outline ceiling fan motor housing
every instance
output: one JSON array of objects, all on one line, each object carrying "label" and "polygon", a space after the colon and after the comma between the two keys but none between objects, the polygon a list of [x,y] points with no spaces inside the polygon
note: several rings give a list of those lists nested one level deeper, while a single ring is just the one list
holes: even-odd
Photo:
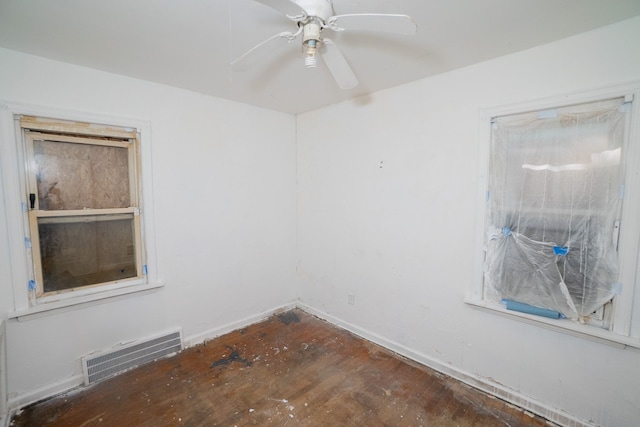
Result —
[{"label": "ceiling fan motor housing", "polygon": [[333,6],[331,0],[293,0],[306,14],[307,16],[320,18],[324,24],[330,17],[334,15]]}]

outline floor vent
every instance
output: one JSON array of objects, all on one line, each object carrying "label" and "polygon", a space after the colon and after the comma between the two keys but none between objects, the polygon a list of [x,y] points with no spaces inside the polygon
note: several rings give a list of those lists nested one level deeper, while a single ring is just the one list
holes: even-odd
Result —
[{"label": "floor vent", "polygon": [[182,351],[182,343],[180,331],[176,331],[159,337],[142,342],[136,342],[111,350],[88,356],[82,358],[82,363],[84,374],[85,384],[88,385],[150,362],[176,353]]}]

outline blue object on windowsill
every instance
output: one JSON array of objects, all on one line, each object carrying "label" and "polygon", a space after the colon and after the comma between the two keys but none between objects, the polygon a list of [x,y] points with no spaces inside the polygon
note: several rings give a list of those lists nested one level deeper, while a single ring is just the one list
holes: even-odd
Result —
[{"label": "blue object on windowsill", "polygon": [[529,314],[541,316],[554,319],[566,318],[564,315],[554,310],[546,309],[533,306],[528,304],[522,303],[507,299],[502,299],[502,304],[506,305],[507,310],[516,311]]}]

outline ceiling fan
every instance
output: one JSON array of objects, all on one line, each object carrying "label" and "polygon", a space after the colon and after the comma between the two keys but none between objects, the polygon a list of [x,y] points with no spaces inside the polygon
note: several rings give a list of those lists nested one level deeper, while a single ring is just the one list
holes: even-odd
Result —
[{"label": "ceiling fan", "polygon": [[254,0],[282,13],[289,19],[296,23],[298,29],[294,32],[281,32],[263,41],[230,63],[233,70],[240,71],[249,68],[260,55],[295,41],[298,37],[302,35],[302,49],[304,56],[305,66],[309,68],[316,67],[318,56],[322,59],[340,88],[345,89],[351,89],[358,85],[358,80],[345,58],[332,40],[322,36],[322,32],[327,29],[337,32],[348,30],[378,31],[409,35],[414,34],[417,28],[415,22],[407,15],[395,14],[359,13],[355,14],[335,15],[332,0]]}]

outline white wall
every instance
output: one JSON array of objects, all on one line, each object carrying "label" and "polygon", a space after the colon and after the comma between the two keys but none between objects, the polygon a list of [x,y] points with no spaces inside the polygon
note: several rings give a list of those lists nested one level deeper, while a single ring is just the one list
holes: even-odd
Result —
[{"label": "white wall", "polygon": [[5,315],[13,306],[13,292],[11,287],[9,286],[11,274],[10,255],[8,237],[8,229],[9,225],[3,208],[4,204],[3,177],[2,171],[0,169],[0,319],[4,319]]},{"label": "white wall", "polygon": [[[5,320],[6,314],[12,305],[13,296],[12,291],[9,285],[10,271],[10,265],[7,230],[7,226],[4,209],[0,208],[0,426],[5,426],[5,417],[7,409],[7,394],[5,342]],[[2,182],[2,174],[0,170],[0,207],[4,198]]]},{"label": "white wall", "polygon": [[8,414],[7,405],[7,393],[6,370],[6,359],[5,354],[6,350],[5,331],[5,322],[3,318],[0,318],[0,426],[3,426],[6,418]]},{"label": "white wall", "polygon": [[[610,27],[375,94],[369,97],[298,115],[298,231],[300,294],[303,303],[368,335],[394,344],[437,364],[503,386],[549,407],[558,408],[582,420],[609,426],[632,426],[640,419],[640,350],[623,350],[506,319],[467,306],[462,302],[473,280],[478,162],[478,123],[480,108],[511,104],[640,79],[640,17]],[[347,304],[349,293],[355,294],[355,305]]]},{"label": "white wall", "polygon": [[[76,382],[80,371],[80,357],[92,351],[111,347],[117,343],[148,336],[180,326],[186,338],[202,339],[212,332],[284,305],[295,299],[295,222],[296,215],[295,162],[295,117],[176,89],[0,49],[0,100],[151,122],[155,225],[159,276],[165,287],[157,292],[28,321],[10,320],[7,326],[9,389],[10,399],[20,402],[26,396],[38,396],[57,386],[62,388]],[[5,230],[18,224],[7,224],[3,198],[0,194],[0,318],[14,309]]]}]

